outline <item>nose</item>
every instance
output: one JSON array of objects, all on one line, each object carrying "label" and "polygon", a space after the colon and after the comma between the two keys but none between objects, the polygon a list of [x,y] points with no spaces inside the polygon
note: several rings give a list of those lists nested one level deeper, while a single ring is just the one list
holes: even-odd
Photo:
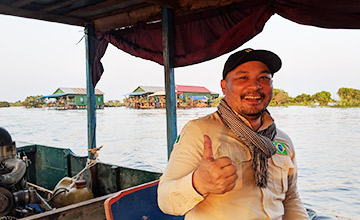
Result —
[{"label": "nose", "polygon": [[248,88],[259,89],[263,88],[262,87],[260,83],[257,79],[251,79],[253,80],[249,80],[249,83]]}]

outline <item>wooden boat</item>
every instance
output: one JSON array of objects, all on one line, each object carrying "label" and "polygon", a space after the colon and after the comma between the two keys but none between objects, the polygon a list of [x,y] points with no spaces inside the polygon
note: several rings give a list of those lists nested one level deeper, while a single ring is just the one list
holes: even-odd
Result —
[{"label": "wooden boat", "polygon": [[[116,192],[156,180],[160,177],[161,173],[152,172],[148,171],[129,168],[116,165],[98,162],[95,169],[88,170],[84,175],[84,179],[93,182],[92,190],[96,198],[83,202],[35,215],[29,216],[24,219],[74,219],[75,215],[77,219],[105,219],[105,213],[103,205],[104,201]],[[30,166],[26,175],[27,180],[31,186],[35,187],[44,198],[48,200],[52,193],[49,193],[49,190],[53,190],[57,183],[64,177],[73,177],[86,167],[87,161],[87,156],[80,157],[76,155],[69,149],[58,148],[40,145],[28,145],[17,148],[18,152],[24,152],[31,162]]]},{"label": "wooden boat", "polygon": [[[94,89],[102,74],[103,67],[100,61],[106,50],[108,42],[130,54],[159,63],[164,66],[167,116],[167,143],[169,155],[177,135],[175,86],[174,79],[174,68],[194,64],[215,58],[221,55],[234,50],[253,37],[261,32],[266,22],[275,13],[295,22],[302,24],[328,28],[360,28],[360,10],[358,6],[358,1],[350,0],[346,4],[333,0],[323,0],[312,2],[302,0],[284,1],[258,0],[206,0],[202,1],[190,0],[101,0],[83,1],[25,0],[1,1],[0,6],[0,14],[17,16],[85,27],[86,39],[86,56],[88,131],[88,149],[96,149],[96,137],[95,100]],[[36,215],[27,217],[27,219],[81,219],[105,219],[103,204],[105,199],[111,196],[113,192],[157,179],[160,174],[131,169],[99,163],[91,169],[94,192],[97,198],[84,202]],[[22,147],[33,163],[30,168],[27,180],[50,190],[61,177],[74,175],[84,166],[86,158],[76,157],[68,150],[51,148],[44,146],[35,145]],[[60,163],[54,164],[43,155],[57,159],[62,158]],[[88,158],[93,160],[95,156],[89,153]],[[187,28],[189,24],[196,28]]]}]

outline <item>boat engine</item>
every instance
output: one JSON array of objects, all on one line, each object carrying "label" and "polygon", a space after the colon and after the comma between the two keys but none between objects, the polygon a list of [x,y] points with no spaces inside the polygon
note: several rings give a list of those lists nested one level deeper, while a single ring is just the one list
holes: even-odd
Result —
[{"label": "boat engine", "polygon": [[15,142],[13,142],[11,136],[4,128],[0,127],[0,220],[5,219],[14,219],[38,213],[39,211],[27,205],[30,204],[40,204],[44,202],[40,195],[33,189],[29,188],[25,178],[25,174],[30,163],[25,154],[21,155],[21,159],[19,159],[20,155],[17,155],[16,150]]}]

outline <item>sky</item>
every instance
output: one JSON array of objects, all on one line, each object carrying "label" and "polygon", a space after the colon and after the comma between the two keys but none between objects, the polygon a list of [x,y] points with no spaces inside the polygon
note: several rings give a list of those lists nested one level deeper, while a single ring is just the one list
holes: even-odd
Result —
[{"label": "sky", "polygon": [[[0,101],[14,102],[19,100],[23,101],[27,96],[46,95],[52,94],[58,87],[86,88],[85,51],[83,28],[81,27],[10,16],[0,15]],[[336,94],[339,88],[343,87],[360,89],[360,70],[357,65],[360,61],[360,30],[326,29],[297,24],[274,14],[266,24],[263,31],[235,51],[247,48],[271,50],[280,56],[283,64],[282,69],[274,75],[274,88],[283,89],[293,97],[303,93],[312,95],[321,91],[327,91],[331,93],[333,98],[338,99]],[[162,66],[156,63],[132,56],[110,45],[102,61],[105,71],[96,87],[105,93],[104,100],[122,100],[124,94],[130,93],[139,86],[164,86],[164,70]],[[220,84],[223,66],[231,52],[209,61],[187,67],[175,68],[175,84],[184,85],[204,86],[214,92],[222,94]]]}]

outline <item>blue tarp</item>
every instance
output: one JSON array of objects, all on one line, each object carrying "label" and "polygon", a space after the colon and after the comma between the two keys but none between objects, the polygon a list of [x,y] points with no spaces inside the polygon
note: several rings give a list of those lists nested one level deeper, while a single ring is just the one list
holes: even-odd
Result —
[{"label": "blue tarp", "polygon": [[209,99],[205,96],[191,96],[191,99],[195,101],[198,100],[205,100]]},{"label": "blue tarp", "polygon": [[39,97],[36,99],[45,98],[54,98],[62,96],[65,96],[67,94],[63,93],[58,93],[60,94],[55,94],[44,96]]},{"label": "blue tarp", "polygon": [[136,96],[146,94],[149,92],[135,92],[131,93],[125,94],[125,96]]}]

